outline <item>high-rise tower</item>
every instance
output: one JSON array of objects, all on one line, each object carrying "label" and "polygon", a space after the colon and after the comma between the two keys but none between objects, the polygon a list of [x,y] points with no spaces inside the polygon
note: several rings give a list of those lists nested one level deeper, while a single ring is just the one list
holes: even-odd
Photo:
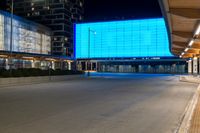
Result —
[{"label": "high-rise tower", "polygon": [[[68,57],[73,57],[74,53],[73,48],[74,50],[73,41],[73,23],[80,22],[83,18],[83,7],[84,1],[82,0],[14,0],[14,14],[24,17],[28,19],[44,25],[47,26],[52,29],[53,33],[52,38],[52,54],[55,55],[65,55]],[[10,10],[9,6],[11,1],[12,0],[7,0],[8,10]]]}]

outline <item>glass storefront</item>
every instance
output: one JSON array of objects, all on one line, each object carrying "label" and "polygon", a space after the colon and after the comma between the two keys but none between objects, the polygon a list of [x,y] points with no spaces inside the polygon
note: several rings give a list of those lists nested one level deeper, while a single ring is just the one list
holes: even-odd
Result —
[{"label": "glass storefront", "polygon": [[104,64],[100,65],[99,72],[108,72],[125,73],[165,73],[180,74],[187,73],[186,64],[170,64],[172,63],[164,64],[160,63],[160,64],[153,65],[150,63],[147,65],[112,65]]}]

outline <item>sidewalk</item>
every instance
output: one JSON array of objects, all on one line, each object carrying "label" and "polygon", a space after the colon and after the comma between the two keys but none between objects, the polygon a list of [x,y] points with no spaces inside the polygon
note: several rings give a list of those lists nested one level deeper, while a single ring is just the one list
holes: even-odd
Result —
[{"label": "sidewalk", "polygon": [[[188,107],[187,111],[184,117],[185,117],[182,122],[178,133],[200,133],[200,86],[199,84],[199,87],[198,87],[196,92],[193,97],[189,106]],[[190,76],[180,76],[180,81],[185,82],[195,83],[200,84],[200,80],[200,77]]]},{"label": "sidewalk", "polygon": [[200,133],[200,94],[199,92],[199,96],[197,104],[192,117],[191,124],[190,126],[189,133]]}]

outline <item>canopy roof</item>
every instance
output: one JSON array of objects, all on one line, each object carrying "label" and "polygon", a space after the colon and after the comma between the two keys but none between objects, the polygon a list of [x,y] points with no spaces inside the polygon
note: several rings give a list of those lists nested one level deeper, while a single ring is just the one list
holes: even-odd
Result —
[{"label": "canopy roof", "polygon": [[162,10],[164,16],[168,27],[169,37],[171,41],[171,52],[175,55],[185,58],[195,57],[200,55],[200,38],[199,34],[200,30],[200,0],[159,0]]}]

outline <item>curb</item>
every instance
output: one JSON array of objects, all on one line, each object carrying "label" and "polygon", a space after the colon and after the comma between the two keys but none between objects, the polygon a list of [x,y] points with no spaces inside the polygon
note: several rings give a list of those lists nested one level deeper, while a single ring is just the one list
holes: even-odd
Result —
[{"label": "curb", "polygon": [[183,82],[195,83],[199,84],[200,82],[200,78],[199,77],[189,76],[180,76],[179,79],[182,83]]},{"label": "curb", "polygon": [[187,106],[181,118],[178,128],[176,129],[174,133],[188,133],[190,128],[190,126],[193,114],[198,101],[200,89],[200,85],[199,85],[195,93]]}]

